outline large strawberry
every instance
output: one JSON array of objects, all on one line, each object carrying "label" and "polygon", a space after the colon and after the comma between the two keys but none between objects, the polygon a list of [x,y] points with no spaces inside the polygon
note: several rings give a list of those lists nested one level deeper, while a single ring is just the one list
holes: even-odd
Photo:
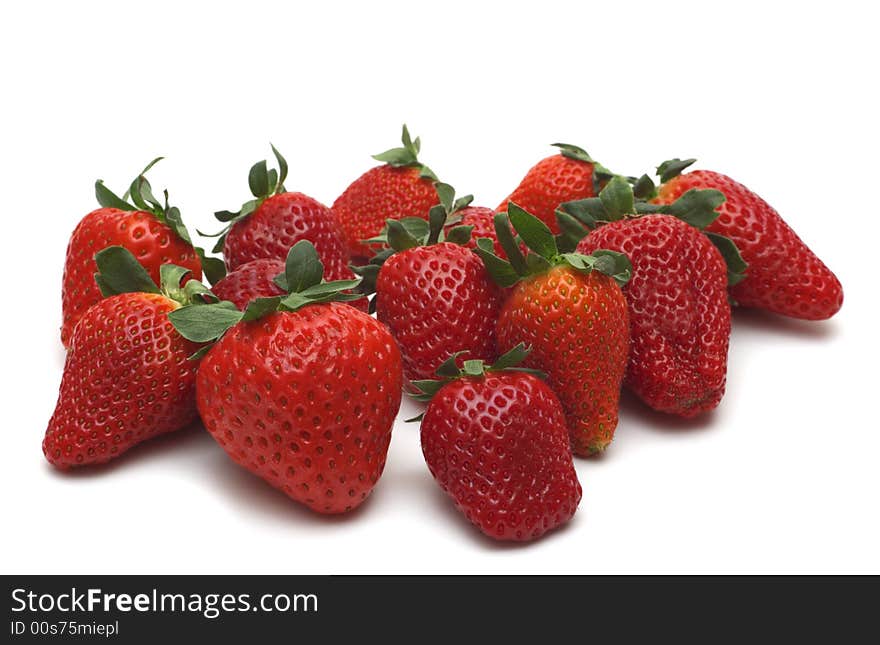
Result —
[{"label": "large strawberry", "polygon": [[[842,307],[843,291],[840,282],[832,272],[806,245],[770,204],[744,186],[725,175],[712,171],[700,170],[679,174],[696,160],[675,159],[662,163],[657,170],[662,182],[654,202],[667,205],[691,189],[716,189],[725,195],[726,201],[718,207],[719,217],[707,227],[708,231],[729,237],[739,249],[749,268],[746,278],[731,288],[731,296],[742,306],[760,308],[800,319],[821,320],[832,317]],[[653,186],[645,183],[645,196],[651,196]]]},{"label": "large strawberry", "polygon": [[432,184],[437,179],[433,172],[419,161],[420,139],[412,140],[405,124],[402,136],[403,146],[372,156],[385,165],[372,168],[357,179],[335,200],[332,209],[344,232],[352,258],[370,258],[376,249],[362,242],[380,234],[388,219],[400,219],[406,217],[427,217],[428,210],[439,201]]},{"label": "large strawberry", "polygon": [[513,202],[539,219],[555,233],[558,232],[555,211],[561,203],[595,196],[599,191],[601,182],[611,176],[606,169],[594,161],[584,149],[570,144],[557,143],[552,145],[560,149],[560,153],[543,159],[530,169],[514,191],[495,209],[500,212],[507,211],[508,203]]},{"label": "large strawberry", "polygon": [[183,428],[196,420],[195,381],[198,362],[190,359],[199,347],[175,332],[167,315],[185,303],[197,308],[208,292],[198,281],[190,280],[180,285],[190,272],[187,268],[166,264],[161,267],[161,289],[157,286],[131,253],[116,245],[103,250],[95,256],[98,273],[93,276],[105,298],[88,309],[74,331],[67,355],[57,404],[43,440],[43,451],[49,462],[60,468],[102,463],[114,458],[139,443],[158,435]]},{"label": "large strawberry", "polygon": [[438,370],[440,379],[418,382],[422,393],[415,398],[430,401],[421,422],[421,445],[426,462],[434,478],[463,514],[485,534],[497,540],[531,541],[568,521],[577,509],[582,493],[574,467],[563,410],[554,392],[531,371],[515,368],[528,352],[519,344],[489,367],[479,360],[466,361],[461,371],[452,358]]},{"label": "large strawberry", "polygon": [[[623,288],[629,306],[631,343],[625,384],[653,409],[688,417],[716,407],[724,394],[731,318],[727,294],[728,266],[722,253],[701,230],[718,215],[714,210],[725,198],[716,191],[693,191],[655,214],[638,214],[631,187],[623,177],[614,177],[591,204],[569,203],[562,206],[564,212],[590,210],[592,231],[577,246],[577,252],[588,254],[602,248],[626,253],[632,264],[632,277]],[[734,264],[730,271],[740,273],[743,266]]]},{"label": "large strawberry", "polygon": [[316,200],[300,192],[287,192],[284,185],[289,167],[283,156],[272,145],[272,150],[278,164],[278,169],[268,169],[266,160],[256,163],[250,170],[248,181],[254,199],[244,203],[238,212],[220,211],[214,215],[227,226],[216,234],[219,238],[213,250],[222,251],[229,270],[234,270],[246,263],[259,259],[274,259],[284,261],[290,248],[298,242],[304,240],[311,242],[319,254],[329,280],[350,279],[354,277],[348,266],[349,258],[342,233],[330,209]]},{"label": "large strawberry", "polygon": [[602,249],[589,256],[573,253],[560,253],[555,239],[547,226],[515,204],[508,205],[509,220],[530,251],[524,258],[508,229],[508,215],[497,214],[498,236],[508,256],[507,262],[493,254],[490,240],[480,240],[478,251],[498,285],[514,288],[501,309],[496,330],[499,352],[506,352],[521,342],[532,349],[524,365],[547,372],[549,384],[559,397],[564,409],[574,452],[580,455],[591,455],[602,451],[610,443],[617,423],[619,395],[628,355],[629,341],[627,304],[620,287],[629,277],[630,267],[626,255]]},{"label": "large strawberry", "polygon": [[[118,245],[128,249],[146,269],[154,282],[158,282],[160,265],[174,263],[191,270],[193,279],[202,279],[203,258],[202,249],[194,248],[189,235],[182,222],[179,209],[168,205],[167,190],[163,205],[153,196],[150,185],[144,175],[160,159],[156,159],[147,166],[131,185],[129,192],[132,203],[118,197],[99,180],[95,184],[96,197],[102,207],[87,214],[75,228],[68,243],[62,286],[62,315],[61,340],[65,347],[69,346],[75,326],[88,309],[102,298],[94,279],[96,269],[94,257],[97,252],[106,247]],[[206,272],[210,267],[210,260],[206,260]]]},{"label": "large strawberry", "polygon": [[408,381],[430,378],[439,366],[452,355],[458,353],[462,359],[483,359],[491,362],[496,357],[495,324],[501,302],[501,294],[478,257],[461,243],[468,239],[469,227],[460,226],[444,230],[448,215],[457,209],[452,187],[438,182],[435,186],[442,203],[430,209],[429,222],[419,218],[389,219],[383,236],[373,239],[391,247],[376,256],[371,264],[356,269],[376,291],[375,306],[378,319],[387,325],[401,349],[404,363],[404,375]]},{"label": "large strawberry", "polygon": [[322,282],[322,265],[312,244],[303,240],[292,247],[286,263],[285,281],[290,291],[289,295],[253,300],[244,312],[233,311],[220,304],[179,309],[171,318],[182,334],[196,341],[211,341],[222,335],[203,359],[197,377],[197,407],[207,430],[235,462],[294,499],[321,513],[343,513],[362,504],[383,471],[393,423],[401,401],[402,375],[400,352],[386,327],[367,314],[333,299],[350,300],[358,296],[343,292],[357,285],[357,280]]}]

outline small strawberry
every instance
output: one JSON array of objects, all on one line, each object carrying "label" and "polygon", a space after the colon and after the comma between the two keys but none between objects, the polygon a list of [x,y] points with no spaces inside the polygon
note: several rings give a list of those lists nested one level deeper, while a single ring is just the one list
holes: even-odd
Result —
[{"label": "small strawberry", "polygon": [[[603,188],[599,198],[561,205],[563,213],[590,210],[590,232],[576,247],[577,252],[588,254],[601,248],[626,253],[632,264],[632,277],[623,288],[629,308],[631,345],[625,384],[653,409],[689,417],[716,407],[722,398],[725,388],[731,317],[727,294],[728,266],[718,247],[700,231],[718,215],[713,209],[725,200],[719,191],[692,191],[657,213],[636,214],[638,209],[647,205],[635,203],[632,189],[623,177],[615,177]],[[741,274],[742,264],[734,264],[730,270]]]},{"label": "small strawberry", "polygon": [[[804,243],[773,207],[743,185],[720,173],[704,170],[679,174],[696,160],[673,160],[662,163],[657,170],[662,182],[654,202],[667,205],[691,189],[716,189],[725,195],[726,201],[718,207],[719,217],[707,227],[707,231],[728,237],[735,243],[749,267],[747,277],[730,289],[731,296],[742,306],[760,308],[791,317],[812,320],[823,320],[831,317],[841,308],[843,300],[842,286],[836,276]],[[646,183],[646,196],[653,196],[653,186]]]},{"label": "small strawberry", "polygon": [[533,371],[514,367],[528,352],[519,344],[489,367],[479,360],[467,360],[460,371],[452,358],[437,371],[441,379],[420,381],[421,394],[414,398],[430,401],[421,422],[421,445],[426,462],[437,483],[453,500],[460,511],[487,536],[500,540],[531,541],[568,521],[577,509],[582,493],[574,467],[563,410],[555,394]]},{"label": "small strawberry", "polygon": [[[626,365],[629,345],[627,304],[620,287],[629,277],[630,265],[625,255],[602,249],[589,256],[573,253],[560,253],[555,239],[547,226],[515,204],[510,202],[507,214],[496,215],[498,237],[507,252],[508,261],[501,260],[494,254],[489,240],[480,240],[478,251],[491,275],[500,286],[514,288],[500,310],[496,331],[499,352],[507,352],[521,342],[532,349],[524,364],[548,373],[548,383],[558,395],[564,409],[574,452],[580,455],[591,455],[602,451],[610,443],[616,426],[620,388]],[[530,250],[524,258],[508,230],[508,217],[516,232]]]},{"label": "small strawberry", "polygon": [[141,442],[161,434],[181,429],[197,419],[195,389],[197,361],[189,359],[199,347],[175,331],[167,316],[183,304],[203,302],[201,297],[210,293],[195,279],[180,285],[190,272],[187,268],[166,264],[161,267],[161,290],[132,253],[122,247],[113,245],[94,256],[98,272],[94,277],[105,298],[89,308],[75,328],[67,355],[57,404],[43,440],[43,451],[48,461],[60,469],[107,462]]},{"label": "small strawberry", "polygon": [[223,278],[213,285],[212,291],[219,299],[233,302],[238,309],[243,311],[251,301],[258,298],[284,295],[285,293],[276,283],[274,279],[285,270],[285,261],[278,259],[264,258],[248,262],[231,271]]},{"label": "small strawberry", "polygon": [[471,197],[456,201],[452,187],[438,182],[435,187],[442,203],[430,209],[429,222],[419,218],[389,219],[384,235],[370,240],[392,247],[377,255],[369,265],[355,269],[365,278],[367,291],[376,290],[375,305],[378,319],[387,325],[401,349],[407,381],[429,378],[453,354],[460,354],[463,359],[495,359],[495,323],[501,303],[501,294],[478,257],[461,243],[467,240],[470,228],[461,226],[443,231],[447,217]]},{"label": "small strawberry", "polygon": [[174,312],[170,318],[182,335],[200,343],[218,339],[203,359],[197,377],[197,407],[207,430],[235,462],[299,502],[321,513],[343,513],[361,504],[382,475],[393,423],[401,401],[402,375],[400,352],[386,327],[362,311],[333,300],[352,300],[358,296],[343,292],[356,286],[357,280],[322,282],[322,265],[314,247],[306,240],[293,246],[286,261],[285,282],[290,288],[289,295],[253,300],[243,313],[224,308],[222,303],[186,308]]},{"label": "small strawberry", "polygon": [[365,244],[364,241],[379,235],[388,219],[400,219],[406,217],[426,217],[429,209],[439,202],[432,183],[437,179],[430,169],[419,162],[420,138],[412,140],[405,124],[402,136],[403,148],[394,148],[372,157],[385,165],[372,168],[357,179],[337,198],[332,208],[344,232],[350,254],[354,258],[370,258],[376,249]]},{"label": "small strawberry", "polygon": [[179,208],[168,206],[168,195],[166,190],[164,206],[153,196],[150,185],[144,175],[160,158],[150,163],[131,185],[129,192],[132,204],[113,194],[99,179],[95,185],[96,198],[102,207],[87,214],[75,228],[68,243],[62,286],[62,305],[63,321],[60,338],[65,347],[69,347],[75,326],[90,307],[100,301],[102,297],[94,279],[96,269],[94,255],[105,247],[119,245],[131,251],[148,272],[154,282],[159,280],[160,265],[175,263],[190,269],[193,279],[201,280],[204,260],[206,272],[213,267],[214,260],[204,258],[203,251],[194,247],[181,218]]},{"label": "small strawberry", "polygon": [[517,187],[497,208],[497,212],[506,212],[510,202],[515,203],[539,219],[550,228],[553,233],[558,233],[555,212],[560,203],[595,196],[599,190],[601,181],[610,177],[610,173],[602,166],[596,163],[584,149],[569,144],[557,143],[552,145],[561,149],[560,153],[543,159],[530,169]]}]

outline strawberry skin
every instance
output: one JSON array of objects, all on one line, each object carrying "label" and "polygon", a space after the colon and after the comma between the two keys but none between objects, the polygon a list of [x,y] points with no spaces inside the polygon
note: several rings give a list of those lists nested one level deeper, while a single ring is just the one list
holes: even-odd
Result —
[{"label": "strawberry skin", "polygon": [[498,352],[505,353],[521,342],[532,349],[523,365],[548,373],[548,383],[559,397],[565,413],[573,450],[578,455],[588,456],[603,451],[611,441],[617,424],[619,395],[627,361],[629,345],[629,324],[626,300],[620,288],[612,278],[597,272],[586,274],[564,265],[552,267],[545,273],[529,277],[516,284],[501,310],[497,325]]},{"label": "strawberry skin", "polygon": [[843,298],[842,286],[836,276],[801,240],[793,230],[767,202],[741,184],[722,174],[706,170],[697,170],[674,177],[659,187],[659,196],[653,201],[663,204],[670,203],[690,189],[717,189],[725,195],[726,201],[717,209],[721,215],[705,230],[727,236],[733,240],[748,266],[745,279],[730,288],[731,295],[739,305],[760,308],[792,317],[810,320],[822,320],[832,317],[842,306]]},{"label": "strawberry skin", "polygon": [[309,305],[294,312],[276,312],[255,321],[239,323],[230,329],[204,358],[197,377],[197,405],[206,429],[235,462],[318,513],[341,513],[353,509],[364,501],[383,471],[394,419],[400,406],[402,383],[401,360],[398,348],[385,327],[367,314],[339,302]]},{"label": "strawberry skin", "polygon": [[587,254],[603,248],[625,253],[632,263],[632,276],[623,289],[629,306],[631,341],[630,357],[625,382],[641,399],[654,409],[687,417],[717,407],[725,388],[731,316],[727,295],[727,267],[721,254],[708,238],[692,226],[671,215],[648,215],[634,219],[617,221],[598,227],[579,243],[576,251]]},{"label": "strawberry skin", "polygon": [[285,293],[274,281],[275,277],[284,272],[285,264],[284,260],[267,258],[247,262],[229,273],[212,287],[212,291],[219,299],[233,302],[239,310],[244,310],[251,301],[257,298],[280,296]]},{"label": "strawberry skin", "polygon": [[409,381],[432,378],[437,368],[455,352],[464,352],[460,360],[481,359],[491,363],[496,356],[495,325],[502,297],[478,257],[468,249],[453,243],[444,243],[415,247],[394,254],[383,264],[376,281],[376,310],[378,319],[387,325],[402,351],[405,377]]},{"label": "strawberry skin", "polygon": [[582,493],[573,464],[565,420],[559,401],[551,389],[539,379],[529,374],[513,372],[497,372],[478,378],[462,378],[445,385],[429,403],[421,424],[421,445],[426,462],[435,479],[464,515],[487,536],[500,540],[526,541],[535,539],[569,520],[577,509]]},{"label": "strawberry skin", "polygon": [[[465,246],[472,249],[476,248],[478,239],[487,238],[492,240],[495,254],[503,259],[507,257],[496,233],[494,222],[496,211],[485,207],[469,206],[457,212],[461,219],[455,226],[473,226],[470,238]],[[526,253],[526,246],[521,244],[521,252]]]},{"label": "strawberry skin", "polygon": [[200,280],[202,276],[201,262],[192,245],[184,241],[167,225],[159,221],[150,213],[139,211],[126,211],[114,208],[99,208],[85,216],[76,227],[71,237],[67,248],[62,287],[62,319],[61,340],[65,347],[69,347],[76,323],[92,306],[103,298],[93,278],[97,268],[94,259],[95,253],[109,246],[119,245],[129,250],[147,270],[153,280],[158,282],[160,265],[168,263],[176,264],[192,270],[192,278]]},{"label": "strawberry skin", "polygon": [[159,294],[125,293],[102,300],[90,308],[82,317],[73,334],[67,355],[57,404],[43,440],[43,452],[49,462],[60,469],[107,462],[139,443],[155,436],[185,427],[197,419],[195,392],[197,362],[188,359],[199,347],[177,334],[166,315],[180,305]]},{"label": "strawberry skin", "polygon": [[373,255],[371,248],[361,242],[379,234],[385,225],[387,219],[400,219],[406,217],[419,217],[427,220],[429,209],[439,201],[431,179],[420,175],[422,171],[419,167],[393,167],[387,164],[370,169],[351,184],[334,202],[332,210],[343,230],[350,254],[354,258],[366,258]]},{"label": "strawberry skin", "polygon": [[563,202],[587,198],[595,196],[593,177],[594,164],[558,154],[543,159],[530,169],[517,187],[498,207],[495,211],[506,212],[509,202],[514,202],[545,223],[553,233],[558,233],[559,229],[555,214],[556,208]]}]

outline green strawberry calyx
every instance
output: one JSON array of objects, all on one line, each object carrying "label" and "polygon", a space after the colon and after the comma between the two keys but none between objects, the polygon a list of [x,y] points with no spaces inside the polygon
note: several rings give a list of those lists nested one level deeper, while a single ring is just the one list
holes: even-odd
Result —
[{"label": "green strawberry calyx", "polygon": [[273,280],[287,294],[282,296],[258,298],[250,302],[244,311],[239,311],[232,303],[223,301],[195,306],[184,306],[170,313],[169,319],[181,335],[194,342],[214,343],[236,323],[253,321],[277,311],[296,311],[305,306],[333,301],[342,302],[359,300],[363,295],[348,292],[359,285],[360,279],[329,281],[323,280],[323,264],[311,242],[302,240],[290,249],[287,256],[284,272]]},{"label": "green strawberry calyx", "polygon": [[268,167],[267,159],[259,161],[252,166],[248,175],[248,183],[253,199],[243,203],[238,211],[223,210],[214,213],[216,219],[227,225],[217,233],[205,233],[198,231],[201,236],[218,238],[212,250],[214,252],[222,251],[226,236],[234,224],[245,219],[257,210],[267,198],[286,192],[284,184],[288,174],[288,163],[281,153],[270,142],[270,147],[278,165],[277,169]]},{"label": "green strawberry calyx", "polygon": [[588,163],[593,165],[593,184],[594,192],[598,193],[604,184],[616,174],[609,170],[605,166],[593,159],[586,150],[576,145],[564,143],[553,143],[552,146],[560,149],[560,154],[567,158]]},{"label": "green strawberry calyx", "polygon": [[[494,254],[494,244],[490,238],[478,238],[475,251],[480,257],[493,280],[502,287],[510,287],[527,277],[542,274],[555,266],[566,265],[586,273],[598,271],[611,277],[622,287],[631,277],[631,264],[626,255],[611,250],[598,250],[590,255],[561,250],[557,243],[557,239],[544,223],[513,202],[509,202],[507,213],[496,213],[494,221],[498,241],[506,254],[507,261]],[[519,240],[526,245],[528,251],[525,256],[520,249]],[[517,237],[509,230],[512,225]]]},{"label": "green strawberry calyx", "polygon": [[402,147],[392,148],[381,153],[372,155],[373,159],[383,162],[395,168],[413,167],[419,169],[421,178],[437,181],[437,177],[431,169],[418,160],[418,156],[421,146],[420,137],[412,138],[405,123],[402,128]]},{"label": "green strawberry calyx", "polygon": [[433,182],[440,202],[429,209],[428,220],[420,217],[409,217],[398,219],[388,219],[384,228],[377,236],[363,241],[363,243],[383,246],[366,265],[351,265],[350,269],[363,278],[358,290],[365,295],[374,294],[376,280],[382,265],[394,254],[415,247],[432,245],[444,242],[466,245],[470,241],[473,225],[460,225],[461,218],[456,214],[469,205],[473,200],[472,194],[455,199],[455,188],[442,182]]},{"label": "green strawberry calyx", "polygon": [[128,212],[139,211],[151,214],[161,223],[167,226],[183,241],[193,247],[200,259],[204,273],[212,284],[225,275],[225,266],[221,260],[207,256],[201,247],[195,247],[188,231],[182,220],[181,212],[178,207],[169,205],[169,197],[167,189],[163,191],[164,201],[160,202],[154,195],[150,184],[145,175],[156,164],[164,158],[158,157],[149,162],[132,182],[124,195],[119,197],[105,185],[101,179],[95,181],[95,193],[98,203],[104,208],[114,208]]},{"label": "green strawberry calyx", "polygon": [[[650,214],[664,214],[673,216],[702,231],[720,251],[727,265],[729,287],[744,279],[747,266],[731,238],[704,230],[719,217],[718,207],[725,202],[725,194],[713,189],[690,189],[670,204],[654,204],[644,200],[657,194],[652,184],[647,188],[650,179],[644,175],[636,180],[615,176],[606,184],[597,197],[561,203],[555,213],[561,232],[557,239],[560,249],[573,250],[581,239],[591,231],[607,223],[627,219],[634,219]],[[677,162],[678,173],[695,160],[676,160],[667,163]]]}]

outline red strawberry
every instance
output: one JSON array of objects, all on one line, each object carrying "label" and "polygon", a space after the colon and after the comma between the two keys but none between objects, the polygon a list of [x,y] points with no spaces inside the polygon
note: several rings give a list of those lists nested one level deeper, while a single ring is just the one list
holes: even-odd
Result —
[{"label": "red strawberry", "polygon": [[[374,284],[377,318],[386,324],[400,347],[404,364],[404,375],[408,381],[430,378],[439,366],[453,354],[460,352],[462,359],[483,359],[491,362],[495,357],[495,323],[501,301],[501,294],[478,257],[470,249],[450,241],[443,241],[443,227],[447,216],[454,208],[454,193],[450,187],[438,182],[437,191],[445,203],[431,208],[430,224],[421,219],[388,220],[386,238],[392,249],[379,255],[371,265],[357,269],[360,274],[370,276],[367,284]],[[464,241],[467,235],[463,228],[449,230],[445,239]]]},{"label": "red strawberry", "polygon": [[485,367],[481,361],[467,361],[463,373],[457,370],[452,360],[444,367],[446,379],[420,383],[425,395],[417,398],[430,400],[421,424],[421,445],[426,462],[435,479],[464,515],[486,535],[499,540],[529,541],[567,522],[574,514],[583,494],[573,464],[564,414],[558,399],[551,389],[533,374],[506,369],[520,361],[526,353],[521,345],[499,359],[494,367]]},{"label": "red strawberry", "polygon": [[[532,350],[524,364],[547,373],[548,383],[559,397],[565,412],[573,449],[576,454],[587,456],[600,452],[610,443],[616,424],[620,388],[626,366],[629,344],[627,305],[619,285],[628,279],[630,267],[625,255],[607,250],[596,251],[592,256],[560,252],[549,228],[512,202],[509,206],[509,221],[531,252],[524,259],[505,230],[500,230],[499,235],[508,250],[508,262],[493,255],[488,242],[481,242],[478,252],[498,285],[514,288],[500,310],[496,332],[499,352],[505,352],[522,342]],[[499,214],[498,218],[506,224],[507,215]]]},{"label": "red strawberry", "polygon": [[61,340],[65,347],[69,347],[75,326],[90,307],[100,301],[102,297],[94,279],[96,268],[94,259],[95,253],[106,247],[118,245],[128,249],[146,269],[154,282],[159,280],[159,269],[162,264],[174,263],[191,270],[193,278],[200,280],[202,275],[201,249],[194,248],[177,208],[168,206],[166,192],[164,206],[153,197],[150,186],[144,175],[159,159],[155,159],[133,182],[130,191],[133,205],[116,196],[98,180],[95,186],[97,198],[102,207],[86,215],[73,231],[67,248],[62,287],[62,319]]},{"label": "red strawberry", "polygon": [[431,170],[419,162],[417,156],[420,150],[420,138],[412,140],[405,124],[402,137],[403,146],[372,156],[377,160],[385,163],[366,172],[353,182],[335,201],[332,208],[344,232],[350,254],[354,258],[370,258],[375,249],[362,242],[380,234],[387,220],[414,217],[426,218],[429,209],[439,201],[432,184],[436,177]]},{"label": "red strawberry", "polygon": [[[598,226],[577,245],[577,252],[587,254],[604,248],[625,253],[632,263],[632,277],[623,288],[629,307],[631,346],[625,383],[653,409],[688,417],[716,407],[724,394],[731,316],[727,295],[728,267],[720,251],[698,228],[671,214],[650,214],[637,216],[631,188],[623,177],[614,177],[603,190],[600,197],[611,207],[599,216]],[[688,200],[692,208],[685,216],[694,222],[700,214],[704,224],[715,217],[714,207],[724,199],[717,191],[699,191],[702,195],[690,194]],[[673,211],[687,205],[683,199]],[[702,207],[697,205],[697,196],[703,198]]]},{"label": "red strawberry", "polygon": [[718,208],[720,215],[706,230],[731,238],[750,267],[746,278],[731,288],[731,295],[739,305],[760,308],[796,318],[819,320],[830,318],[841,308],[843,300],[842,286],[836,276],[806,245],[770,205],[743,185],[720,173],[704,170],[678,174],[695,160],[676,160],[663,163],[658,169],[662,182],[655,203],[668,204],[691,189],[715,189],[724,194],[727,200]]},{"label": "red strawberry", "polygon": [[278,296],[286,294],[274,281],[275,277],[284,272],[285,264],[284,260],[267,258],[247,262],[229,273],[212,287],[212,291],[219,299],[233,302],[239,310],[244,310],[251,301],[257,298]]},{"label": "red strawberry", "polygon": [[[454,213],[461,219],[454,225],[472,227],[470,238],[464,245],[472,249],[477,249],[477,240],[481,238],[489,239],[493,242],[494,252],[497,256],[503,259],[507,257],[499,240],[495,227],[495,211],[485,207],[468,206]],[[521,252],[525,254],[527,250],[525,245],[520,244]]]},{"label": "red strawberry", "polygon": [[585,150],[574,145],[557,143],[552,145],[561,149],[560,154],[547,157],[530,169],[517,187],[499,206],[496,210],[500,212],[506,211],[510,202],[515,203],[542,221],[554,233],[559,232],[554,212],[562,202],[596,196],[598,189],[599,180],[608,175],[608,171],[594,161]]},{"label": "red strawberry", "polygon": [[99,273],[96,277],[106,298],[91,307],[82,317],[73,334],[67,355],[57,404],[43,440],[43,451],[48,461],[58,468],[104,463],[116,457],[137,444],[160,434],[181,429],[196,420],[195,384],[197,361],[188,359],[199,347],[175,332],[167,315],[205,289],[192,280],[182,289],[179,283],[190,271],[173,265],[162,266],[162,292],[132,254],[118,245],[101,251],[95,258]]},{"label": "red strawberry", "polygon": [[[356,281],[322,282],[316,250],[305,240],[292,247],[287,263],[285,281],[293,289],[289,296],[255,300],[244,313],[223,309],[221,304],[176,311],[172,319],[182,334],[205,341],[218,336],[234,323],[204,357],[197,379],[197,403],[205,427],[235,462],[293,498],[320,513],[343,513],[363,503],[383,471],[393,423],[400,404],[402,383],[400,352],[384,325],[359,310],[329,299],[357,297],[341,292],[356,285]],[[218,322],[217,314],[230,317]],[[212,333],[205,325],[217,325]]]}]

